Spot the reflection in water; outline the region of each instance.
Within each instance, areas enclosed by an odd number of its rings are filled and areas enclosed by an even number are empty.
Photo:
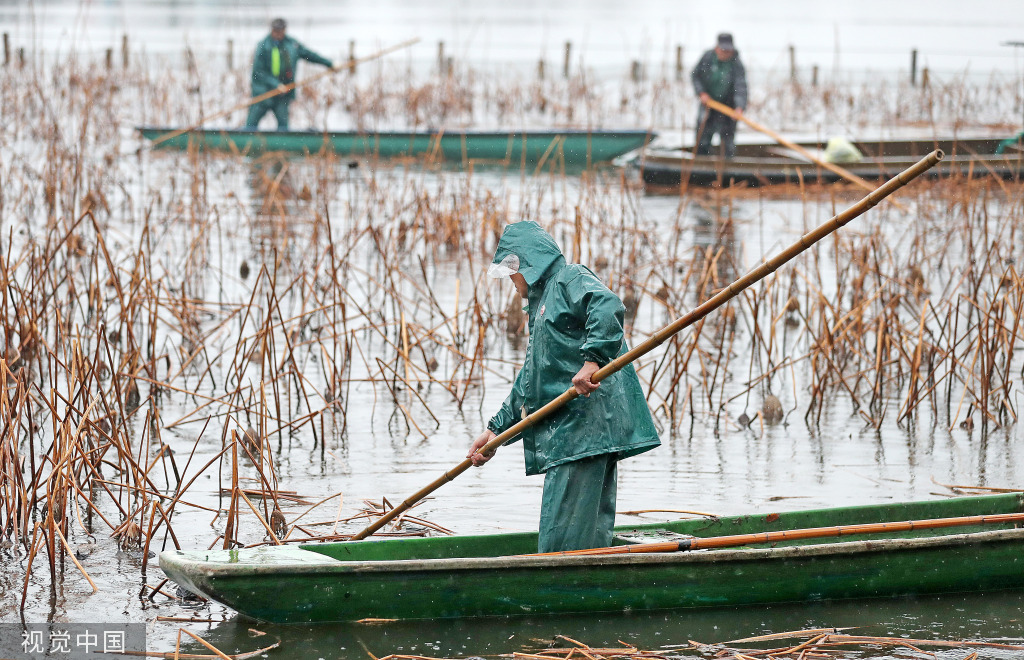
[[[569,646],[561,634],[593,647],[611,648],[623,642],[647,651],[687,646],[688,639],[709,644],[764,634],[812,628],[850,628],[848,634],[946,640],[997,639],[1008,644],[1021,643],[1019,622],[1024,619],[1024,594],[1007,592],[982,595],[954,595],[930,598],[865,601],[846,601],[708,610],[689,610],[615,614],[397,622],[369,624],[270,625],[237,616],[213,628],[202,636],[226,653],[250,651],[280,640],[281,646],[272,653],[273,658],[355,658],[396,654],[442,657],[486,656]],[[875,658],[896,657],[889,652],[868,649],[861,657]],[[986,650],[987,657],[1013,657],[1010,651]],[[182,651],[204,652],[197,644]],[[252,628],[267,635],[254,637]],[[1018,639],[1006,635],[1016,629]]]
[[[738,272],[739,256],[732,201],[719,198],[722,192],[720,189],[714,198],[691,202],[687,209],[693,225],[693,246],[702,250],[703,259],[698,262],[708,271],[707,286],[700,294],[705,298],[709,297],[733,281],[742,273]]]
[[[298,191],[289,172],[291,163],[280,155],[271,154],[251,161],[249,171],[249,184],[251,195],[250,203],[254,216],[264,218],[287,218],[296,212],[295,201],[308,201],[313,197],[308,185],[303,185]]]

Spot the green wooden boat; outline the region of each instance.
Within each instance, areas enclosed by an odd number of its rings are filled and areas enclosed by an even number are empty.
[[[1024,588],[1024,527],[1010,523],[893,533],[798,541],[730,549],[652,554],[540,557],[516,556],[536,551],[535,533],[375,540],[261,547],[235,550],[164,551],[160,556],[161,569],[178,584],[256,619],[279,622],[353,621],[367,618],[418,619],[691,608],[983,591]],[[1008,494],[953,499],[670,522],[617,528],[616,544],[630,544],[691,536],[705,537],[828,526],[1023,512],[1024,494]]]
[[[533,166],[564,163],[568,167],[577,168],[608,161],[645,145],[655,137],[654,133],[641,130],[566,130],[491,132],[467,131],[374,132],[267,131],[236,129],[204,129],[182,132],[177,128],[155,127],[139,127],[138,131],[158,148],[175,149],[208,149],[255,155],[267,152],[281,152],[310,155],[329,154],[387,159],[398,158],[418,158],[466,166],[472,163],[500,164],[508,167]]]

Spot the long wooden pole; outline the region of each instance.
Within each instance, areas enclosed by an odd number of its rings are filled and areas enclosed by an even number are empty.
[[[417,37],[384,49],[363,58],[348,60],[343,64],[339,64],[302,80],[287,84],[251,98],[245,102],[231,108],[203,118],[195,125],[168,133],[153,140],[151,146],[156,146],[166,141],[200,128],[204,123],[224,117],[254,104],[307,85],[329,75],[346,70],[354,70],[358,64],[374,60],[402,49],[406,48],[419,41]]]
[[[820,240],[869,210],[882,200],[938,163],[943,157],[942,150],[936,150],[879,187],[856,204],[803,236],[789,247],[751,271],[691,311],[657,332],[643,342],[598,370],[590,379],[598,383],[662,344],[677,333],[702,319],[750,286],[761,280]],[[360,540],[370,535],[442,485],[451,481],[472,466],[472,459],[466,458],[460,463],[389,511],[354,536],[351,540]],[[481,453],[490,454],[503,444],[556,411],[579,395],[571,386],[568,390],[480,448]]]
[[[873,523],[777,531],[701,538],[697,537],[671,542],[660,542],[524,555],[532,557],[547,556],[608,555],[638,553],[658,553],[733,547],[755,544],[867,534],[891,533],[972,525],[1001,524],[1024,522],[1024,513],[997,514],[883,523]]]
[[[745,114],[737,113],[733,108],[709,98],[705,103],[708,107],[732,118],[743,122],[755,130],[761,132],[775,140],[780,144],[799,153],[807,159],[868,191],[874,190],[874,186],[862,178],[835,164],[820,159],[803,147],[783,137],[774,131],[749,118]]]

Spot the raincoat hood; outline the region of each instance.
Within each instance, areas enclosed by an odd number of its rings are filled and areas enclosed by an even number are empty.
[[[548,278],[565,264],[565,258],[553,238],[535,221],[522,221],[506,226],[497,246],[493,260],[493,264],[499,264],[510,255],[515,255],[519,261],[518,272],[523,275],[532,292],[538,283]]]
[[[621,301],[591,270],[580,264],[568,264],[555,242],[536,222],[524,221],[506,227],[496,249],[491,270],[495,276],[507,277],[508,273],[521,273],[528,285],[529,339],[525,359],[511,392],[496,415],[489,422],[487,427],[498,435],[565,392],[585,361],[604,366],[627,351],[623,326],[625,307]],[[557,466],[595,456],[612,455],[617,461],[648,450],[660,444],[636,371],[629,364],[601,381],[600,387],[588,397],[577,397],[548,417],[526,429],[516,438],[523,441],[527,474],[539,474]]]

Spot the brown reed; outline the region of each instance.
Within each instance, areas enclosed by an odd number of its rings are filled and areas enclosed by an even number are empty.
[[[0,82],[9,134],[22,140],[0,166],[0,334],[0,537],[28,559],[23,591],[60,580],[72,543],[111,536],[125,552],[140,553],[145,573],[150,551],[180,545],[173,525],[178,508],[213,509],[213,543],[223,547],[345,537],[316,535],[280,483],[279,466],[287,437],[306,434],[325,456],[330,441],[358,443],[350,422],[354,387],[397,421],[392,432],[430,437],[456,413],[481,400],[492,382],[504,388],[526,345],[510,320],[508,288],[489,285],[482,274],[505,221],[537,219],[628,302],[630,343],[716,292],[751,265],[743,252],[744,234],[764,218],[764,206],[795,195],[793,227],[851,194],[845,187],[680,192],[676,210],[656,220],[645,215],[639,186],[620,170],[601,169],[568,176],[554,149],[541,167],[455,172],[438,162],[348,167],[335,156],[289,161],[270,156],[136,153],[124,138],[133,123],[193,122],[202,108],[225,107],[244,91],[245,75],[202,67],[160,77],[136,65],[114,75],[84,58],[67,57],[42,70],[12,70]],[[799,260],[792,271],[766,279],[722,311],[636,365],[658,422],[670,439],[685,434],[695,418],[746,429],[769,396],[815,429],[825,409],[839,398],[871,426],[913,424],[926,415],[951,432],[982,432],[1016,423],[1024,290],[1018,266],[1024,207],[1020,184],[963,177],[914,187],[900,198],[913,214],[884,209]],[[447,76],[416,79],[386,66],[299,95],[295,120],[315,123],[343,106],[355,127],[464,125],[487,116],[502,125],[635,125],[685,129],[694,102],[686,81],[623,82],[612,100],[585,71],[565,80],[487,79],[459,62]],[[750,107],[760,117],[800,123],[827,111],[852,127],[880,121],[961,122],[988,99],[1005,99],[1007,83],[965,90],[965,82],[935,80],[930,91],[883,86],[762,89]],[[208,469],[221,478],[217,506],[186,495]],[[444,527],[419,515],[391,533],[446,533]],[[180,464],[172,431],[195,439],[187,462]],[[214,447],[209,463],[191,466],[200,445]],[[368,507],[340,524],[381,514],[385,506]],[[205,437],[211,422],[221,439]],[[502,189],[512,179],[517,195]]]

